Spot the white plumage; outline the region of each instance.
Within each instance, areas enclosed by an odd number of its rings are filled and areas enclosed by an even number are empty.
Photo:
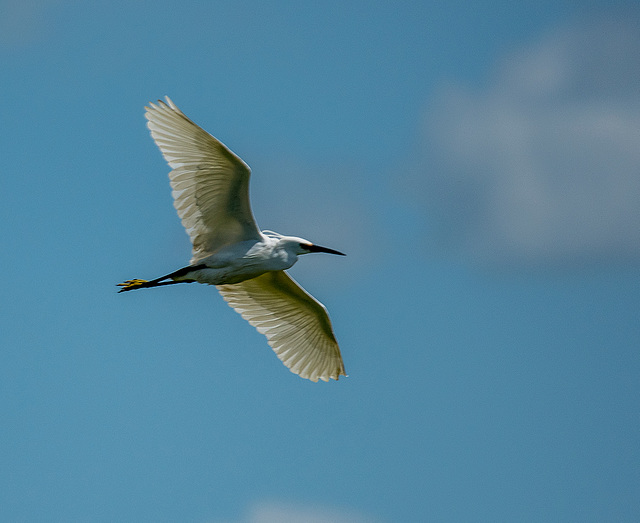
[[[325,307],[297,284],[285,271],[295,263],[299,255],[312,252],[343,253],[315,245],[305,239],[259,230],[252,213],[249,198],[250,168],[223,144],[187,118],[167,96],[165,102],[150,103],[145,114],[152,137],[172,169],[169,175],[175,207],[192,243],[192,258],[189,266],[154,280],[129,280],[121,285],[123,291],[186,282],[197,282],[216,285],[223,298],[266,338],[276,354],[291,371],[312,381],[336,379],[345,372],[339,348]]]

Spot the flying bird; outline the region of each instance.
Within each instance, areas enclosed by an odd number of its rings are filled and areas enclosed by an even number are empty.
[[[346,375],[341,355],[326,308],[293,280],[286,270],[293,266],[302,254],[321,252],[342,255],[339,251],[319,246],[299,237],[286,236],[270,231],[260,231],[253,216],[249,199],[250,167],[221,142],[190,120],[169,98],[150,103],[145,114],[151,135],[172,170],[169,174],[175,208],[192,242],[192,257],[189,265],[164,276],[152,280],[132,279],[120,284],[120,292],[180,283],[196,282],[216,286],[225,301],[262,334],[282,362],[295,374],[315,382]]]

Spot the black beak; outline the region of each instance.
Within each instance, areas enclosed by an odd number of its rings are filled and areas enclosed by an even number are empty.
[[[311,252],[319,252],[345,256],[345,254],[336,250],[320,246],[314,244],[310,244],[307,249]]]

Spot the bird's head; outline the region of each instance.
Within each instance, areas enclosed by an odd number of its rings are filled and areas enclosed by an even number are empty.
[[[296,255],[299,255],[311,253],[319,253],[319,252],[345,256],[345,254],[336,250],[317,245],[307,240],[298,237],[282,236],[278,242],[282,248]]]

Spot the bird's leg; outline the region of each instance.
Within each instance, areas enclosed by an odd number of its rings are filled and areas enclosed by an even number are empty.
[[[139,279],[135,279],[131,280],[128,280],[124,282],[116,285],[123,287],[117,292],[122,292],[142,288],[156,287],[158,286],[175,284],[180,283],[189,283],[192,281],[184,280],[176,281],[172,280],[168,281],[160,281],[163,279],[159,279],[150,281]]]
[[[116,285],[122,287],[118,292],[123,292],[136,289],[143,288],[155,287],[164,285],[168,285],[180,283],[191,283],[196,280],[173,280],[174,277],[182,276],[192,271],[201,269],[207,267],[203,264],[199,265],[185,267],[174,272],[156,279],[149,281],[141,279],[132,279]]]
[[[126,280],[125,282],[117,284],[117,286],[123,287],[117,292],[122,292],[138,288],[142,288],[144,285],[150,283],[146,280],[138,279],[134,279],[130,280]]]

